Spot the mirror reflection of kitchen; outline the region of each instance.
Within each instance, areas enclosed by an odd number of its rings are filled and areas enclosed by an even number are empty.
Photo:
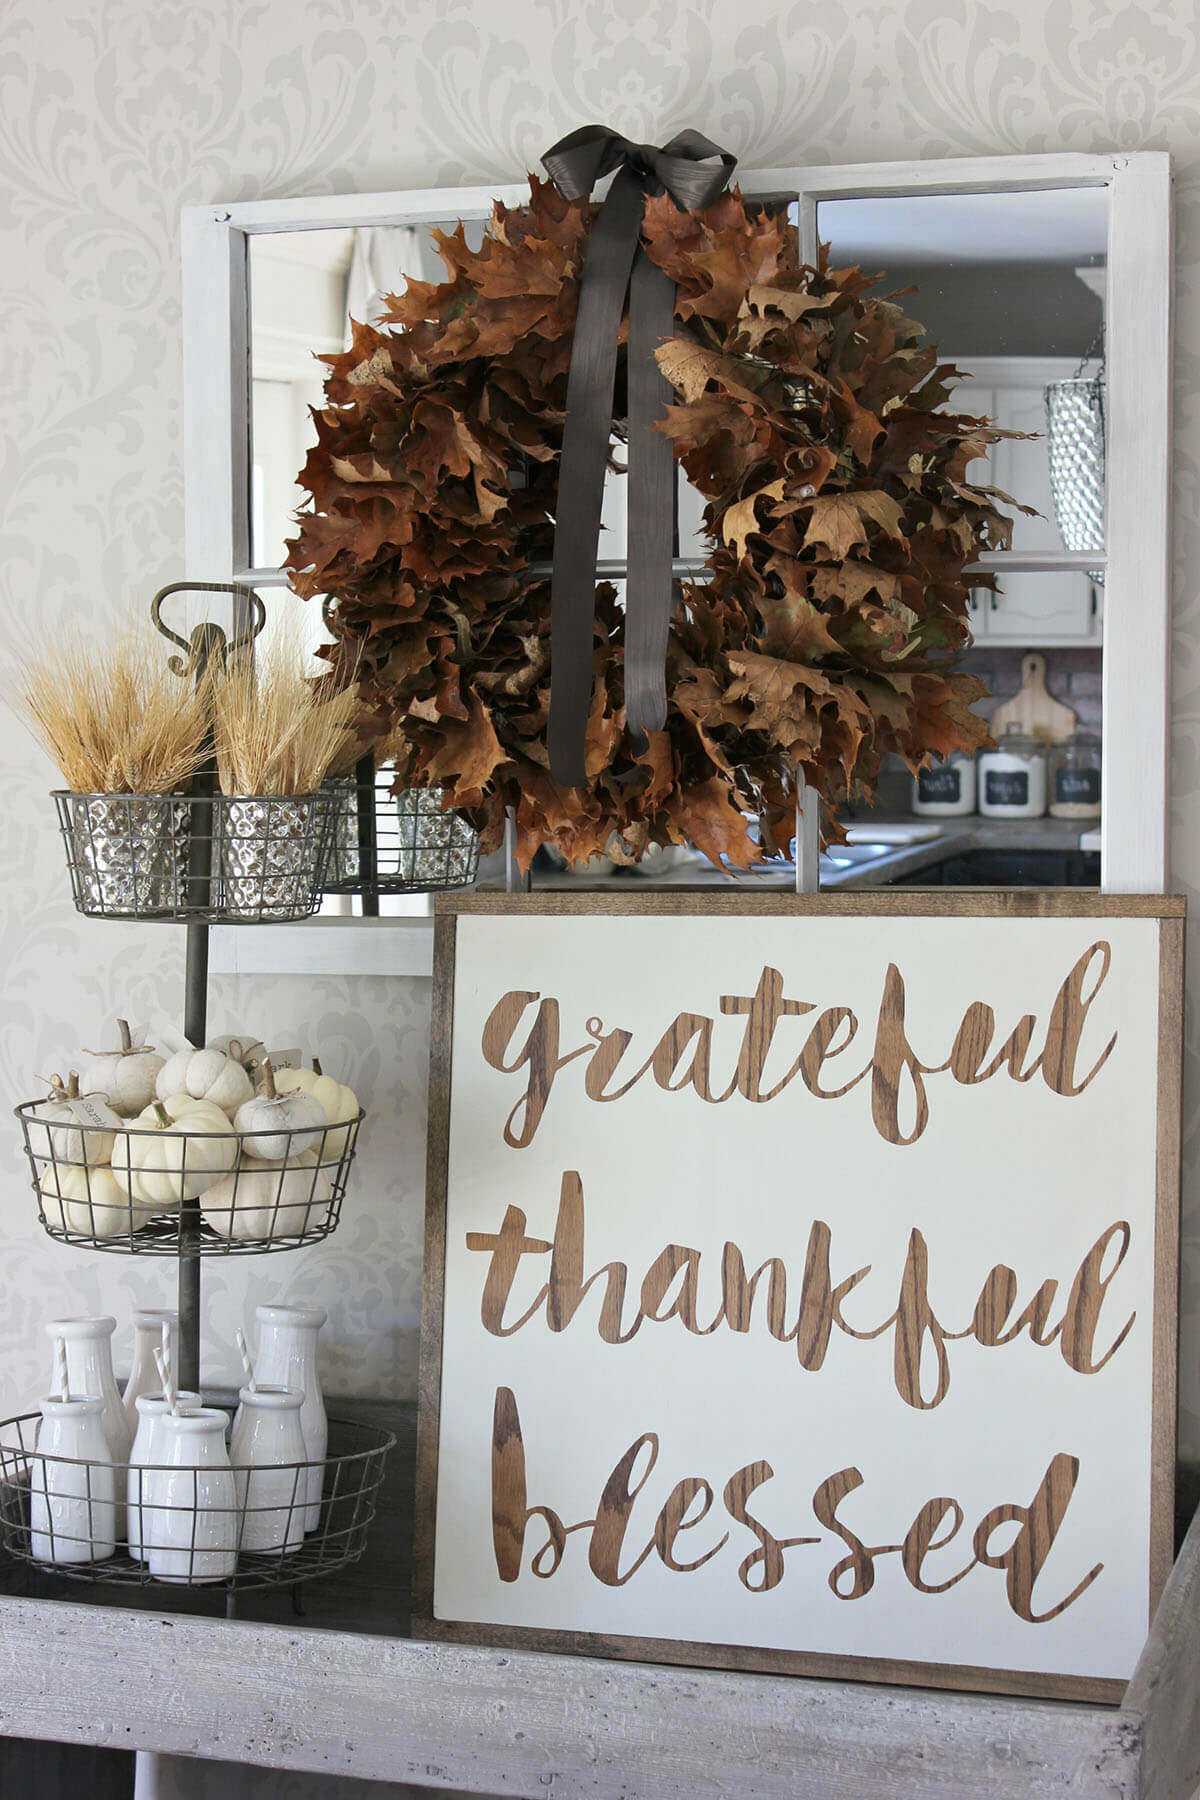
[[[352,319],[375,323],[384,311],[385,295],[403,291],[408,276],[427,281],[444,280],[445,271],[432,240],[432,225],[303,230],[250,237],[251,387],[251,476],[250,509],[252,562],[257,569],[277,569],[285,556],[285,541],[295,534],[294,514],[308,499],[296,479],[316,438],[310,409],[322,406],[326,365],[318,359],[349,347]],[[285,589],[275,587],[268,610],[268,627],[298,632],[310,650],[327,638],[317,605],[293,600]],[[468,241],[478,242],[481,224],[467,224]],[[446,220],[441,228],[452,232],[455,223]]]
[[[294,514],[308,499],[295,480],[316,437],[309,408],[322,406],[326,368],[319,358],[349,347],[352,318],[376,324],[384,312],[386,295],[403,292],[408,278],[440,284],[447,275],[433,239],[433,231],[455,232],[458,222],[449,219],[411,225],[314,230],[257,235],[250,238],[252,456],[250,501],[252,558],[255,568],[276,569],[283,562],[285,541],[295,533]],[[614,476],[607,486],[600,558],[606,560],[624,555],[625,498],[624,481]],[[689,487],[685,530],[698,531],[701,506]],[[481,243],[485,224],[477,219],[464,222],[466,241],[474,249]]]
[[[897,758],[887,759],[874,806],[841,809],[852,842],[822,857],[822,887],[1098,885],[1103,629],[1103,318],[1108,196],[1102,187],[1038,192],[834,201],[819,206],[817,230],[836,266],[855,264],[886,276],[878,292],[911,287],[901,302],[964,377],[951,403],[1036,438],[1001,442],[970,470],[973,483],[995,485],[1037,511],[1038,517],[1015,516],[1009,568],[997,557],[998,592],[978,588],[972,596],[974,644],[960,664],[983,679],[990,693],[975,709],[990,720],[997,749],[935,765],[918,784]],[[1077,567],[1053,567],[1074,552]]]
[[[312,230],[256,235],[250,238],[252,423],[251,528],[252,556],[256,568],[277,568],[283,560],[285,540],[294,534],[293,516],[306,497],[295,480],[315,439],[309,408],[322,406],[325,365],[318,359],[349,347],[351,318],[374,323],[381,317],[386,294],[403,291],[407,277],[436,281],[444,280],[444,269],[432,242],[430,225]]]

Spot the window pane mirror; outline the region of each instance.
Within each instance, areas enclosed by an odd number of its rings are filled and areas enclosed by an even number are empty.
[[[264,234],[249,238],[251,441],[250,539],[252,560],[258,568],[276,567],[283,561],[285,540],[293,534],[293,515],[306,498],[296,479],[315,437],[309,408],[322,406],[326,365],[319,359],[347,348],[351,318],[374,324],[383,316],[387,294],[403,292],[407,278],[439,282],[445,273],[431,234],[435,226],[453,232],[458,221],[446,219],[419,225],[350,227]],[[483,225],[473,220],[467,227],[468,240],[477,246]]]
[[[947,403],[963,412],[987,417],[1013,433],[970,467],[973,484],[997,487],[1031,513],[1003,506],[1012,519],[1011,551],[991,559],[997,587],[976,589],[972,597],[974,647],[962,660],[989,688],[976,710],[989,718],[1029,685],[1029,651],[1039,658],[1032,677],[1059,705],[1037,710],[1038,723],[1077,740],[1061,754],[1047,745],[1043,768],[1027,756],[987,757],[973,769],[938,767],[919,785],[896,758],[886,767],[874,809],[847,808],[856,836],[874,820],[939,828],[943,835],[894,859],[864,861],[879,874],[894,866],[897,883],[965,885],[1098,885],[1103,654],[1105,429],[1105,319],[1110,193],[1101,185],[1027,191],[833,199],[818,204],[815,229],[834,266],[856,265],[882,278],[877,291],[891,293],[960,374]],[[1096,552],[1090,568],[1053,566],[1071,553]],[[837,851],[825,866],[838,886],[845,882]]]
[[[1102,735],[1100,862],[1076,840],[1090,864],[1022,871],[1002,862],[926,874],[926,881],[1094,880],[1115,892],[1161,892],[1166,884],[1166,670],[1167,666],[1171,219],[1170,158],[1152,152],[993,158],[739,171],[743,192],[791,212],[806,261],[827,241],[832,261],[879,271],[885,289],[914,288],[902,303],[962,373],[962,410],[988,414],[1015,432],[976,473],[1035,509],[1015,516],[1012,548],[980,559],[999,589],[976,588],[972,661],[993,692],[983,711],[1012,699],[1028,680],[1045,681],[1048,699],[1073,709],[1087,735]],[[518,186],[277,200],[184,210],[187,571],[194,578],[251,580],[278,618],[301,615],[310,646],[320,639],[318,609],[289,600],[278,561],[302,492],[297,488],[323,372],[312,356],[342,348],[348,316],[372,317],[372,295],[442,274],[429,227],[462,219],[477,237],[496,200],[520,206],[526,190]],[[819,861],[807,835],[794,872],[773,877],[802,886],[918,881],[931,857],[889,859],[856,820],[863,841]],[[680,557],[703,556],[695,498],[685,486],[678,500]],[[619,483],[606,500],[603,560],[622,554],[624,494]],[[910,777],[902,770],[873,817],[913,816]],[[1022,850],[1012,818],[988,849]],[[1095,770],[1082,765],[1071,792],[1095,789]],[[723,880],[697,863],[679,879]]]

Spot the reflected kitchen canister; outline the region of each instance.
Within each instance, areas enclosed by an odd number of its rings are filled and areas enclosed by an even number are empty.
[[[980,752],[978,763],[978,811],[985,817],[1008,819],[1033,819],[1045,815],[1047,799],[1047,767],[1045,746],[1016,726],[1009,726],[995,747]]]
[[[1101,741],[1095,734],[1077,733],[1070,738],[1051,747],[1048,759],[1049,813],[1055,818],[1089,820],[1099,819],[1101,812]]]
[[[957,817],[972,814],[976,811],[976,768],[973,754],[957,749],[947,758],[920,770],[913,778],[913,811],[922,815]]]

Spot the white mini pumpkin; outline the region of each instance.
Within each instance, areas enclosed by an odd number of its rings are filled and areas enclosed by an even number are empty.
[[[39,1188],[45,1220],[54,1228],[100,1240],[126,1235],[149,1222],[156,1211],[131,1201],[109,1166],[71,1167],[61,1165],[44,1172]]]
[[[70,1102],[80,1098],[79,1078],[75,1071],[71,1071],[65,1086],[58,1076],[53,1076],[49,1098],[38,1110],[29,1128],[29,1143],[35,1157],[52,1165],[102,1165],[110,1160],[113,1146],[113,1132],[81,1122]]]
[[[293,1160],[306,1149],[320,1146],[303,1141],[325,1131],[326,1119],[323,1107],[313,1096],[299,1089],[283,1094],[278,1089],[269,1057],[261,1064],[264,1088],[238,1108],[234,1122],[239,1133],[256,1134],[245,1147],[246,1151],[262,1161]]]
[[[171,1056],[158,1072],[155,1085],[156,1096],[161,1100],[178,1093],[185,1093],[195,1099],[203,1099],[219,1107],[230,1118],[241,1104],[252,1097],[254,1089],[250,1076],[240,1062],[221,1049],[210,1046],[200,1050],[185,1049]]]
[[[336,1162],[344,1156],[353,1134],[349,1123],[357,1120],[360,1110],[359,1101],[353,1090],[323,1072],[318,1059],[314,1057],[312,1069],[286,1069],[275,1072],[275,1081],[278,1092],[282,1094],[299,1091],[309,1094],[323,1107],[328,1127],[346,1125],[342,1130],[328,1130],[322,1152],[323,1162]]]
[[[122,1019],[117,1021],[122,1047],[112,1052],[87,1052],[89,1059],[80,1071],[83,1092],[103,1094],[120,1117],[130,1118],[142,1111],[155,1097],[155,1082],[164,1060],[153,1049],[134,1044],[128,1022]]]
[[[228,1117],[214,1104],[180,1093],[155,1101],[131,1123],[131,1128],[118,1136],[114,1147],[113,1168],[117,1181],[133,1200],[158,1212],[178,1209],[183,1200],[197,1198],[214,1185],[235,1165],[239,1144]]]
[[[266,1049],[262,1040],[249,1033],[232,1033],[219,1035],[209,1039],[206,1048],[220,1050],[248,1069],[253,1064],[262,1060],[266,1055]]]
[[[323,1227],[328,1221],[332,1188],[328,1175],[322,1170],[316,1150],[306,1150],[285,1162],[242,1155],[237,1168],[204,1195],[203,1212],[206,1223],[219,1235],[233,1240],[291,1238]]]

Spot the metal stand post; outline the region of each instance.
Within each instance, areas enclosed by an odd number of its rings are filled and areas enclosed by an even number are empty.
[[[201,1261],[199,1248],[202,1214],[199,1199],[185,1199],[181,1206],[179,1259],[178,1263],[179,1363],[179,1386],[189,1390],[200,1392],[200,1281]],[[185,979],[185,1035],[197,1048],[205,1044],[207,1033],[207,991],[209,928],[203,921],[187,924]]]
[[[379,917],[378,872],[378,857],[375,786],[376,780],[376,766],[373,752],[368,752],[355,766],[357,833],[360,881],[362,885],[361,903],[362,917]]]
[[[201,686],[210,667],[223,664],[229,654],[248,648],[265,621],[265,608],[256,594],[236,584],[184,582],[162,588],[151,603],[151,616],[156,628],[188,654],[170,658],[171,671]],[[185,1199],[181,1204],[178,1273],[179,1353],[178,1386],[200,1392],[201,1264],[200,1249],[202,1210],[198,1199]],[[187,904],[202,912],[211,907],[213,866],[213,808],[210,802],[217,783],[215,748],[210,730],[206,756],[192,783],[193,806],[186,886]],[[184,1034],[197,1049],[206,1043],[209,926],[203,918],[186,925]],[[162,622],[161,602],[174,592],[227,591],[234,596],[235,633],[231,642],[222,628],[208,621],[197,625],[188,640],[181,637]]]
[[[199,1199],[184,1199],[181,1206],[178,1281],[179,1342],[179,1386],[200,1392],[200,1239],[202,1215]],[[192,782],[192,794],[196,798],[188,861],[188,904],[207,909],[212,899],[213,811],[211,800],[217,777],[215,754],[210,735],[209,754]],[[198,1049],[206,1043],[209,927],[203,920],[188,922],[186,932],[184,1034]],[[225,635],[215,626],[203,625],[194,633],[194,678],[198,687],[203,681],[211,660],[225,657]]]

